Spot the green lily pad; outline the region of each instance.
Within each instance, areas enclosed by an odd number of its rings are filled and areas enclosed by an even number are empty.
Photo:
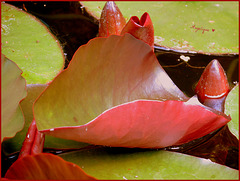
[[[221,2],[213,1],[215,2],[192,1],[148,1],[136,1],[132,2],[128,1],[124,2],[116,1],[116,3],[123,15],[127,20],[132,16],[136,16],[140,17],[144,12],[148,12],[153,22],[155,34],[155,44],[157,44],[169,48],[178,50],[191,51],[209,54],[237,54],[239,45],[238,41],[239,33],[239,29],[238,12],[239,2],[230,1]],[[106,2],[98,1],[85,1],[80,3],[83,4],[92,15],[99,19],[103,7]]]
[[[230,130],[239,140],[239,84],[237,84],[230,92],[227,97],[225,103],[225,113],[230,115],[232,119],[228,124]]]
[[[78,165],[88,174],[98,179],[103,179],[101,180],[109,179],[113,180],[115,179],[128,180],[148,179],[146,180],[177,179],[195,179],[193,180],[202,179],[212,180],[215,179],[238,179],[239,175],[238,170],[231,169],[231,168],[214,163],[209,160],[178,153],[165,151],[161,150],[161,151],[156,150],[148,151],[144,150],[140,151],[136,151],[135,149],[111,148],[98,148],[96,149],[79,151],[60,155],[60,156],[67,161],[72,162]]]
[[[43,24],[33,16],[23,11],[5,3],[1,3],[1,17],[2,51],[8,58],[12,60],[22,69],[23,73],[22,75],[26,80],[28,84],[40,83],[43,84],[49,82],[63,69],[64,65],[64,57],[63,52],[59,43],[55,38]]]
[[[12,137],[19,131],[23,128],[24,122],[24,118],[19,102],[25,97],[27,93],[25,88],[26,84],[25,78],[21,77],[21,75],[22,71],[18,68],[16,64],[7,58],[2,54],[1,55],[1,109],[1,140],[2,142],[5,137]]]

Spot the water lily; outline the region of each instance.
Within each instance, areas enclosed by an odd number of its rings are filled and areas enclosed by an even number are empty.
[[[206,69],[196,89],[197,94],[191,98],[187,97],[174,83],[160,65],[153,51],[153,28],[149,13],[144,13],[140,20],[136,17],[131,18],[124,28],[118,26],[119,11],[113,2],[107,2],[99,25],[104,28],[100,31],[100,36],[79,47],[67,69],[63,71],[51,82],[45,85],[46,89],[39,95],[31,100],[36,100],[33,107],[34,117],[20,151],[19,157],[8,170],[3,180],[12,179],[29,179],[33,180],[40,179],[63,179],[92,180],[96,178],[103,179],[102,174],[107,178],[127,179],[134,178],[142,179],[151,177],[164,179],[195,178],[200,178],[199,175],[203,175],[207,178],[238,178],[237,171],[211,162],[229,165],[236,168],[229,160],[229,156],[237,158],[236,153],[238,149],[238,140],[232,138],[227,125],[231,118],[223,113],[223,109],[219,105],[223,106],[225,98],[228,93],[227,83],[220,86],[223,91],[212,90],[209,84],[224,79],[223,70],[217,75],[219,67],[215,60]],[[58,137],[63,139],[52,139],[62,144],[56,152],[59,156],[47,153],[43,153],[44,137],[49,138]],[[68,139],[89,143],[94,145],[83,144],[77,151],[72,150],[66,154],[64,145],[68,141],[64,139]],[[165,151],[169,147],[176,151],[184,149],[188,155]],[[111,175],[107,175],[103,167],[111,168]],[[136,148],[152,148],[150,149],[127,149],[118,147]],[[146,167],[152,171],[145,175]],[[44,152],[50,151],[47,143]],[[154,166],[154,162],[161,163],[158,167]],[[190,155],[207,158],[205,159],[188,156]],[[19,79],[19,69],[17,74],[14,78]],[[14,106],[19,106],[19,98]],[[31,121],[33,116],[31,111],[31,117],[26,118]],[[73,142],[74,146],[81,143]],[[104,170],[103,174],[98,169]],[[214,74],[215,78],[209,78]],[[87,173],[95,176],[90,177]],[[154,148],[165,148],[159,150]]]
[[[153,148],[158,148],[185,143],[205,135],[221,127],[231,120],[230,118],[220,112],[204,106],[194,101],[183,94],[168,76],[159,63],[152,49],[145,43],[128,34],[122,36],[112,35],[106,38],[97,38],[90,40],[88,44],[80,47],[75,54],[68,68],[56,77],[53,81],[41,95],[34,105],[34,114],[38,128],[43,133],[62,138],[99,145],[130,147]]]

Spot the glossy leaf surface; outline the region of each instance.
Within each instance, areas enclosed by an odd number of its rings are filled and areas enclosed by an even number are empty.
[[[72,163],[64,161],[63,159],[57,156],[50,154],[42,153],[35,155],[31,156],[29,155],[17,160],[9,169],[6,174],[5,177],[9,179],[26,180],[94,180],[94,178],[87,175],[86,175],[80,167]]]
[[[24,117],[21,108],[19,104],[22,99],[26,97],[27,92],[25,87],[26,83],[25,79],[21,76],[22,72],[16,64],[7,58],[2,54],[1,55],[1,140],[2,142],[5,137],[12,137],[19,131],[23,128],[24,122]]]
[[[38,20],[33,16],[23,11],[5,3],[1,3],[1,22],[2,24],[1,29],[1,33],[2,51],[6,56],[12,60],[21,68],[23,72],[23,76],[26,80],[28,84],[41,83],[45,83],[49,82],[63,69],[64,63],[64,59],[63,52],[58,42],[49,31],[45,25]]]
[[[115,107],[105,112],[94,120],[82,126],[57,128],[44,131],[44,133],[63,138],[99,145],[104,145],[116,147],[128,147],[151,148],[161,148],[173,145],[179,145],[203,136],[225,125],[230,119],[219,114],[218,115],[198,105],[193,105],[180,101],[166,101],[162,102],[158,101],[136,101]]]
[[[183,154],[165,151],[152,151],[131,149],[115,148],[97,148],[99,149],[81,151],[77,152],[63,154],[61,157],[68,161],[72,162],[80,166],[86,173],[91,175],[98,179],[103,179],[138,180],[144,179],[147,180],[162,180],[170,179],[174,180],[179,179],[205,180],[220,179],[228,179],[226,180],[238,179],[238,171],[212,162],[209,160],[195,157]]]
[[[123,15],[127,20],[132,16],[136,16],[140,17],[144,12],[148,12],[153,22],[155,35],[155,43],[165,47],[168,47],[173,49],[215,54],[228,54],[230,53],[235,54],[239,52],[239,45],[238,41],[239,37],[239,23],[238,19],[239,17],[238,10],[239,2],[229,1],[222,2],[184,1],[137,1],[131,2],[117,1],[116,3]],[[81,2],[87,9],[90,12],[99,19],[103,7],[105,2],[97,1],[85,1]]]
[[[34,114],[36,121],[39,130],[49,129],[57,127],[68,126],[74,126],[83,125],[94,119],[105,111],[115,106],[131,101],[139,99],[166,100],[187,100],[187,98],[177,87],[168,76],[158,62],[150,46],[128,34],[122,36],[113,35],[106,38],[97,38],[90,40],[88,44],[80,47],[75,54],[68,68],[59,75],[54,80],[41,95],[34,105]]]
[[[228,124],[230,130],[239,140],[239,84],[237,84],[229,93],[226,99],[225,104],[225,113],[230,115],[232,119]]]

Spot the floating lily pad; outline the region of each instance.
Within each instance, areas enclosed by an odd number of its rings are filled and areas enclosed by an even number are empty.
[[[111,148],[100,148],[96,149],[68,153],[60,155],[63,159],[74,163],[81,167],[86,173],[98,179],[125,180],[139,180],[143,179],[147,180],[178,179],[208,180],[219,179],[238,179],[239,175],[238,170],[232,169],[231,168],[214,163],[207,159],[199,158],[183,154],[165,151],[160,151],[156,150],[152,151],[140,150],[136,151],[135,149]]]
[[[1,33],[2,51],[8,58],[12,60],[22,69],[23,73],[22,75],[26,80],[28,84],[41,83],[45,83],[49,82],[63,69],[64,65],[64,59],[63,52],[59,43],[53,35],[49,31],[45,25],[38,20],[33,16],[23,11],[5,3],[1,3]]]
[[[23,128],[24,122],[24,117],[21,108],[19,104],[21,100],[25,97],[26,97],[27,92],[25,86],[26,86],[26,82],[24,78],[20,76],[22,72],[16,64],[7,58],[2,54],[1,55],[1,140],[2,142],[5,137],[12,137],[19,131]]]
[[[237,84],[230,92],[227,97],[225,103],[225,113],[230,115],[232,119],[228,124],[230,130],[239,140],[239,84]]]
[[[173,2],[165,1],[132,1],[134,2],[126,1],[125,2],[115,1],[124,16],[127,20],[132,16],[136,16],[140,17],[144,12],[148,12],[153,22],[155,33],[155,44],[156,44],[173,49],[198,52],[200,53],[221,54],[237,54],[239,45],[238,41],[239,33],[239,29],[238,27],[239,23],[238,19],[239,15],[238,12],[239,2],[230,1],[221,2],[213,1],[215,2],[192,1],[171,1]],[[105,3],[101,1],[86,1],[81,2],[87,9],[90,13],[98,19],[100,18],[101,11]]]

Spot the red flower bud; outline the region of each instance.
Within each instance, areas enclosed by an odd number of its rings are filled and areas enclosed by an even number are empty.
[[[206,99],[216,99],[221,98],[226,95],[229,92],[230,88],[228,82],[227,77],[224,71],[224,70],[218,61],[219,60],[214,59],[209,63],[202,74],[198,83],[196,87],[195,91],[197,94],[199,99],[202,103],[205,102]]]
[[[107,37],[114,34],[116,35],[120,35],[121,32],[126,23],[125,19],[122,14],[121,12],[115,3],[116,2],[110,1],[108,1],[105,5],[102,11],[99,24],[99,37]]]
[[[33,155],[39,153],[41,153],[43,149],[45,138],[44,134],[39,132],[37,129],[36,123],[35,120],[33,120],[29,127],[26,137],[24,141],[18,158],[20,158],[24,157],[28,155]]]
[[[130,18],[130,19],[123,29],[121,33],[122,34],[129,33],[133,35],[134,37],[143,41],[148,44],[153,48],[154,46],[154,28],[150,17],[148,13],[146,11],[142,16],[140,20],[139,19],[137,16],[134,16]]]

